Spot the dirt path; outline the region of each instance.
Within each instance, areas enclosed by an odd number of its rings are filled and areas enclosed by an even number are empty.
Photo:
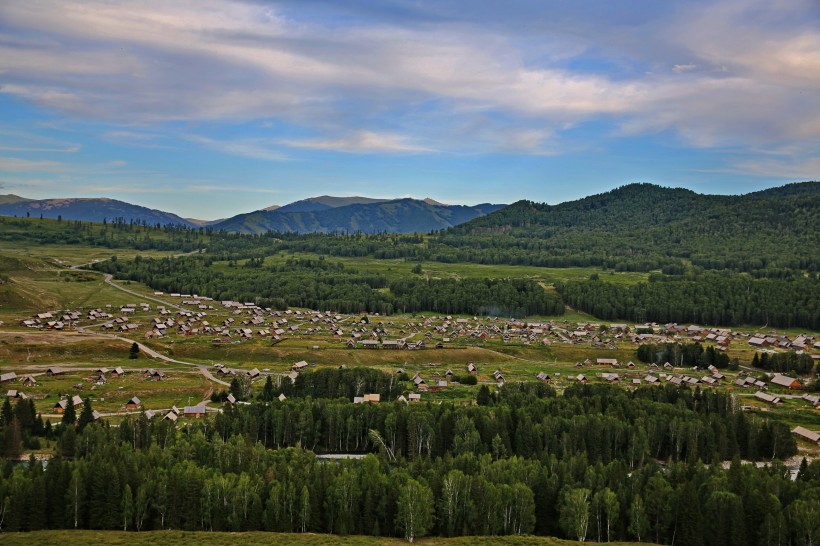
[[[110,335],[111,338],[123,341],[129,343],[136,343],[142,352],[153,358],[172,363],[190,366],[198,368],[200,373],[208,379],[224,386],[230,386],[230,384],[224,381],[218,379],[209,371],[208,366],[200,364],[177,360],[158,353],[149,347],[141,343],[125,338],[113,335]],[[107,334],[101,334],[107,336]]]
[[[224,386],[231,386],[227,382],[217,379],[208,369],[206,365],[182,361],[170,358],[157,352],[140,342],[110,334],[98,333],[94,333],[90,335],[97,337],[119,340],[130,344],[135,342],[140,350],[152,358],[162,360],[167,362],[189,366],[196,367],[205,378],[211,381]],[[113,281],[113,275],[104,273],[104,282],[117,289],[142,299],[148,300],[185,312],[191,312],[190,310],[178,305],[173,304],[160,299],[145,295],[123,287]],[[81,264],[70,267],[74,270],[101,273],[99,271],[83,268],[91,264]],[[86,334],[85,327],[77,327],[79,333]],[[187,254],[192,254],[199,251],[195,251]]]

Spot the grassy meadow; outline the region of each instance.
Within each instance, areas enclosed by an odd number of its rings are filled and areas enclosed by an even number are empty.
[[[422,262],[422,275],[431,278],[527,278],[547,284],[589,278],[590,275],[597,273],[610,282],[618,284],[633,284],[648,279],[648,273],[617,272],[605,272],[598,268],[584,268],[580,267],[566,268],[547,268],[532,266],[502,265],[487,265],[468,263],[456,263]],[[380,274],[391,280],[409,276],[416,262],[399,259],[378,259],[359,257],[355,258],[331,256],[327,260],[341,263],[350,268],[363,272]],[[282,263],[292,258],[319,259],[319,254],[307,253],[280,252],[265,259],[265,265],[274,265]]]

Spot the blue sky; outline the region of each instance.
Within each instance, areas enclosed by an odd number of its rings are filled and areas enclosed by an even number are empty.
[[[194,0],[119,2],[112,0],[7,0],[0,4],[0,192],[31,197],[112,197],[197,218],[214,219],[321,194],[431,198],[448,203],[512,202],[521,198],[556,203],[639,181],[685,187],[704,193],[744,193],[793,181],[820,179],[820,5],[816,0],[688,0],[612,2],[608,0],[409,1],[262,1]]]

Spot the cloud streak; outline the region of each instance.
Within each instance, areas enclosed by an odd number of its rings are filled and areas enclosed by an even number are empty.
[[[14,157],[0,157],[0,170],[11,172],[65,172],[71,169],[71,167],[63,163],[47,160],[32,160]]]
[[[336,139],[318,139],[282,140],[281,144],[288,147],[333,151],[358,154],[379,153],[408,153],[433,152],[433,149],[410,142],[407,138],[401,135],[379,133],[368,131],[359,131],[352,135]]]

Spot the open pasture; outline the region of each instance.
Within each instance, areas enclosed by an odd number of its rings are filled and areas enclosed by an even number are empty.
[[[428,278],[452,278],[456,279],[475,278],[528,278],[548,284],[589,278],[592,274],[598,274],[610,282],[618,284],[633,284],[648,279],[648,273],[618,272],[607,272],[595,267],[549,268],[533,266],[501,265],[488,265],[469,263],[422,262],[422,275]],[[402,259],[378,259],[362,257],[352,258],[348,257],[326,256],[327,260],[341,263],[346,267],[363,272],[382,274],[390,280],[407,277],[413,275],[412,270],[418,263]],[[265,259],[265,265],[274,265],[281,264],[292,258],[311,259],[317,260],[321,255],[309,253],[280,252]]]

